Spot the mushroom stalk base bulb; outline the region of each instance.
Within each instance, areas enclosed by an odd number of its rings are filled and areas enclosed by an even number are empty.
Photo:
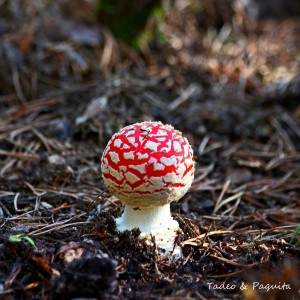
[[[145,237],[151,243],[152,236],[156,237],[155,238],[155,242],[157,246],[165,250],[165,254],[171,252],[176,255],[181,255],[181,248],[177,246],[174,249],[174,241],[176,237],[179,226],[178,222],[173,219],[170,212],[170,204],[164,204],[166,205],[151,207],[138,207],[127,205],[125,205],[124,212],[121,217],[117,218],[116,221],[118,230],[122,231],[127,230],[131,230],[135,228],[139,228],[141,232],[141,237]]]

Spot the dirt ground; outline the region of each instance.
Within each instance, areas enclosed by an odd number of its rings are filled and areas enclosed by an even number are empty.
[[[162,20],[146,25],[149,30],[156,30],[152,42],[138,51],[115,39],[109,30],[91,17],[95,9],[92,1],[14,1],[0,1],[0,299],[275,299],[300,299],[300,100],[300,21],[294,18],[252,21],[238,5],[220,8],[220,1],[213,1],[201,10],[192,5],[193,1],[175,1]],[[139,238],[139,230],[121,233],[117,231],[114,218],[122,213],[121,203],[105,190],[100,169],[100,159],[104,148],[111,136],[122,127],[142,120],[155,120],[172,125],[186,136],[193,147],[196,158],[195,180],[189,192],[177,203],[172,204],[171,209],[181,228],[177,242],[183,248],[183,257],[177,260],[157,255],[156,247]]]

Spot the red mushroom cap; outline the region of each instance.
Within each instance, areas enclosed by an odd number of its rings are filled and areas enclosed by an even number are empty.
[[[164,125],[160,122],[141,122],[125,127],[113,136],[105,148],[102,158],[101,168],[104,182],[111,193],[117,197],[124,204],[142,207],[157,206],[166,204],[180,199],[187,191],[191,186],[194,176],[194,168],[193,151],[188,141],[181,133],[169,125]]]

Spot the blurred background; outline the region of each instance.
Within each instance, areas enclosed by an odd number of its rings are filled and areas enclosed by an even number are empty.
[[[41,96],[50,90],[69,87],[73,85],[90,83],[117,73],[126,72],[144,72],[144,75],[167,78],[167,87],[175,88],[170,81],[175,81],[178,89],[191,80],[188,76],[201,76],[203,80],[215,85],[213,77],[217,77],[217,85],[230,86],[231,82],[239,81],[239,92],[259,93],[278,90],[282,93],[287,89],[293,94],[298,95],[292,82],[297,80],[296,87],[299,82],[299,23],[300,5],[298,0],[259,1],[253,0],[176,0],[136,1],[122,0],[65,0],[53,3],[52,1],[16,0],[9,1],[1,0],[0,5],[0,94],[14,94],[19,100],[24,101]]]

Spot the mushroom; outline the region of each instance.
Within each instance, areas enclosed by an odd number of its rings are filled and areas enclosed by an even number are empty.
[[[104,181],[109,191],[119,199],[125,206],[123,214],[116,221],[118,230],[122,231],[139,228],[141,232],[141,237],[146,237],[149,242],[154,235],[156,244],[166,254],[170,252],[181,256],[181,249],[173,245],[179,226],[178,222],[173,219],[170,212],[170,203],[179,200],[191,186],[194,176],[194,168],[193,151],[187,139],[170,125],[165,125],[160,122],[145,121],[125,127],[115,134],[108,143],[104,151],[101,162],[101,169]]]

